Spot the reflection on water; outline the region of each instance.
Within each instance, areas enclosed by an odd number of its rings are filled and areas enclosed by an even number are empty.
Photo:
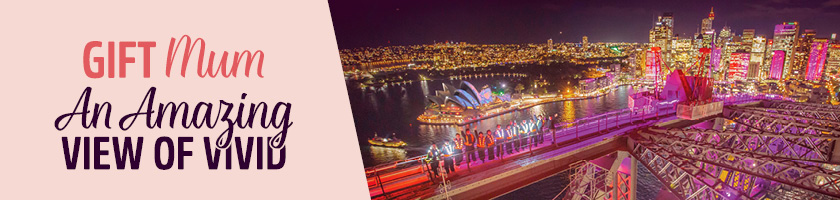
[[[571,101],[566,101],[564,102],[563,103],[563,110],[562,121],[565,122],[570,123],[574,121],[575,119],[575,114],[574,103]]]
[[[401,160],[406,159],[406,150],[399,148],[382,147],[376,146],[369,146],[369,150],[372,157],[376,163],[384,163],[392,161]]]
[[[457,85],[461,81],[453,80],[433,80],[422,82],[415,82],[402,85],[394,85],[378,89],[361,89],[354,85],[348,84],[348,92],[353,114],[364,163],[367,167],[396,160],[425,154],[428,146],[433,143],[439,143],[454,138],[455,133],[463,130],[465,126],[443,125],[428,125],[418,124],[416,117],[423,113],[426,103],[426,96],[442,89],[442,83]],[[483,131],[494,129],[497,124],[508,124],[512,120],[520,121],[524,119],[529,119],[536,115],[541,115],[545,116],[559,114],[564,122],[571,122],[575,119],[598,114],[627,107],[628,86],[622,86],[604,96],[585,100],[557,102],[539,105],[527,109],[511,112],[471,124],[470,127]],[[368,147],[367,139],[372,138],[376,132],[381,135],[396,133],[397,137],[407,142],[409,146],[398,156],[383,152],[392,150],[378,150],[374,147]],[[474,79],[468,80],[479,88],[494,81],[488,78]]]

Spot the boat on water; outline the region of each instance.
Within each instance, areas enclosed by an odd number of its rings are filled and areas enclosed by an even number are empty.
[[[400,148],[407,146],[407,144],[403,141],[395,137],[395,133],[394,135],[393,133],[391,137],[380,137],[375,134],[374,138],[369,139],[368,141],[370,145],[375,146],[385,147]]]

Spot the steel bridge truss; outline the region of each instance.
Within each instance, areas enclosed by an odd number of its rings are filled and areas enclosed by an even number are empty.
[[[670,188],[674,194],[683,199],[758,199],[766,195],[768,191],[772,191],[771,187],[777,187],[781,184],[807,190],[801,193],[803,198],[808,197],[826,195],[836,198],[840,197],[840,173],[823,168],[817,163],[781,157],[753,150],[738,149],[744,145],[721,144],[720,142],[708,142],[703,139],[715,138],[714,135],[721,136],[718,132],[700,133],[696,131],[682,131],[644,130],[630,136],[636,141],[633,145],[633,154],[664,183],[670,184]],[[736,137],[728,141],[738,140]],[[696,136],[691,138],[685,136]]]
[[[671,129],[667,130],[657,129],[652,129],[653,132],[664,135],[679,138],[684,138],[705,144],[709,144],[717,148],[723,148],[734,149],[751,152],[758,155],[780,159],[789,159],[801,161],[806,161],[818,163],[829,163],[835,143],[840,137],[836,137],[824,135],[797,134],[783,133],[775,133],[759,131],[723,131],[691,129]]]
[[[840,137],[840,130],[835,129],[840,127],[840,122],[836,121],[819,119],[815,118],[784,114],[781,112],[775,112],[763,110],[760,108],[730,107],[724,113],[724,117],[742,124],[756,130],[760,131],[776,133],[785,133],[796,134],[829,135],[833,137]]]
[[[561,199],[572,200],[627,200],[631,199],[631,193],[636,191],[630,188],[632,179],[630,174],[611,171],[588,161],[578,167],[571,177],[572,181],[569,186],[569,192]]]
[[[810,112],[818,112],[831,113],[833,119],[837,120],[840,115],[840,106],[824,104],[806,103],[800,103],[785,101],[766,101],[764,107],[790,110]]]

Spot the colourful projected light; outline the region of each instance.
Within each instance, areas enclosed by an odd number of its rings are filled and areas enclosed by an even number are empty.
[[[721,52],[721,48],[719,48],[715,47],[711,54],[710,62],[711,62],[712,69],[715,71],[717,71],[720,63],[722,53]]]
[[[730,57],[730,64],[728,72],[728,80],[743,80],[746,78],[746,74],[748,69],[750,57],[750,53],[732,53]]]
[[[806,80],[817,81],[821,80],[826,58],[828,46],[828,41],[816,41],[812,43],[810,55],[808,63],[807,71]]]
[[[648,50],[646,53],[647,59],[646,57],[646,62],[645,79],[649,81],[656,81],[657,74],[659,73],[660,68],[660,64],[657,57],[659,48],[653,47],[656,49]]]
[[[775,51],[774,51],[771,63],[770,75],[770,79],[772,79],[781,80],[782,76],[783,67],[784,67],[785,56],[785,52],[781,50],[777,50]]]

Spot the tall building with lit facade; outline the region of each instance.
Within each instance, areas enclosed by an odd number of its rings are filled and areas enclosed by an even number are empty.
[[[769,75],[768,79],[779,80],[783,79],[784,67],[786,56],[787,58],[785,51],[781,50],[777,50],[773,51],[772,56],[770,67]]]
[[[712,7],[708,18],[704,18],[702,21],[701,26],[701,33],[709,31],[713,29],[712,27],[713,19],[714,21],[714,16],[713,7]]]
[[[583,46],[587,46],[589,43],[588,38],[587,36],[583,36],[582,39],[582,44]]]
[[[732,41],[732,33],[730,27],[724,26],[721,30],[717,38],[716,39],[715,46],[720,48],[722,51],[722,57],[721,61],[723,62],[720,66],[727,66],[730,60],[729,58],[733,53],[737,51],[739,46],[736,42]]]
[[[829,47],[827,51],[827,59],[825,68],[826,77],[827,77],[835,79],[840,79],[840,44],[836,43],[832,44],[829,44]]]
[[[751,43],[749,48],[751,56],[750,64],[750,68],[748,74],[748,79],[759,80],[764,80],[768,71],[768,69],[764,67],[767,66],[765,62],[765,51],[766,39],[760,36],[751,39]]]
[[[667,53],[673,37],[673,28],[674,22],[673,13],[667,12],[662,15],[657,17],[657,19],[654,23],[654,27],[652,31],[652,41],[653,45],[661,48],[663,52]]]
[[[817,82],[822,80],[826,59],[828,49],[829,45],[828,39],[814,39],[811,45],[808,62],[806,74],[806,80]]]
[[[652,82],[656,82],[661,75],[661,49],[657,47],[652,47],[651,49],[646,51],[646,56],[645,60],[646,64],[645,73],[645,81]]]
[[[808,66],[808,61],[810,56],[812,44],[816,36],[816,32],[811,29],[805,29],[796,39],[794,46],[792,58],[791,69],[791,75],[797,78],[801,78],[805,76],[806,70]]]
[[[657,41],[655,39],[656,31],[656,27],[653,27],[649,32],[649,43],[653,44]]]
[[[548,39],[547,42],[548,48],[551,49],[553,48],[553,39]]]
[[[729,56],[729,67],[727,73],[727,80],[732,81],[742,81],[746,80],[750,61],[750,53],[744,52],[739,52],[733,53]]]
[[[781,75],[780,79],[788,78],[792,70],[792,54],[796,41],[796,39],[799,33],[799,26],[798,22],[784,22],[784,23],[776,25],[774,31],[772,47],[768,49],[773,50],[773,61],[777,61],[776,54],[780,51],[784,52],[784,59],[781,60],[785,63],[779,63],[782,67]],[[771,75],[773,75],[773,68],[778,63],[772,63],[771,70]]]
[[[730,42],[730,40],[732,37],[732,32],[730,27],[726,26],[724,26],[719,33],[718,37],[717,38],[717,44],[725,44],[728,42]]]
[[[696,52],[692,47],[692,38],[680,38],[672,41],[672,45],[670,56],[674,63],[691,64],[693,57]],[[673,65],[676,66],[678,65]]]
[[[755,37],[755,29],[744,29],[742,33],[742,36],[741,45],[740,49],[748,52],[752,52],[751,48],[754,44],[753,41]]]
[[[700,35],[703,37],[702,40],[702,45],[699,46],[702,48],[709,48],[711,47],[711,43],[714,41],[715,37],[715,31],[713,28],[714,15],[713,8],[712,8],[708,18],[704,18],[701,23]]]
[[[636,73],[637,77],[642,77],[646,75],[647,59],[646,61],[647,53],[649,51],[643,50],[639,50],[637,51],[636,52],[636,61],[637,69]]]

